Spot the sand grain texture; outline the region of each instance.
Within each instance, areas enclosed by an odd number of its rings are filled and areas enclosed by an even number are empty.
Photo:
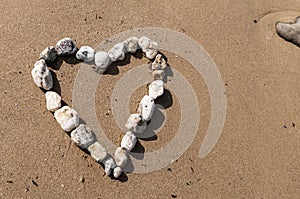
[[[295,17],[300,15],[300,2],[291,0],[283,1],[220,1],[216,0],[204,1],[130,1],[47,1],[11,1],[3,0],[0,5],[0,31],[1,37],[0,60],[0,94],[1,98],[0,133],[0,198],[173,198],[261,198],[297,198],[300,194],[300,99],[299,82],[300,48],[284,40],[276,35],[275,26],[276,21],[294,21]],[[72,143],[68,135],[62,131],[50,112],[46,111],[45,97],[42,91],[34,85],[30,72],[41,51],[48,46],[54,45],[60,38],[67,37],[74,39],[79,47],[85,45],[95,47],[102,41],[117,33],[139,27],[164,27],[184,33],[201,44],[211,56],[220,70],[225,85],[227,98],[227,113],[226,122],[221,136],[217,144],[208,156],[203,159],[198,159],[198,152],[210,121],[210,98],[204,81],[187,62],[166,51],[166,55],[174,68],[186,76],[198,95],[201,115],[201,125],[193,144],[176,162],[161,170],[145,174],[127,174],[123,182],[103,177],[104,171],[95,161]],[[96,100],[98,117],[109,138],[116,144],[121,132],[118,128],[108,128],[113,122],[113,117],[104,115],[110,107],[110,97],[113,86],[120,77],[134,65],[148,62],[145,58],[141,60],[132,58],[132,63],[119,69],[119,74],[105,77],[107,88],[97,90]],[[174,116],[169,116],[166,127],[155,141],[140,141],[146,151],[154,150],[164,145],[174,136],[180,112],[178,101],[174,97],[174,103],[167,111]],[[80,65],[63,63],[55,76],[59,80],[62,99],[71,106],[73,82]],[[136,96],[143,96],[142,88],[137,91]],[[134,110],[135,103],[129,105]]]

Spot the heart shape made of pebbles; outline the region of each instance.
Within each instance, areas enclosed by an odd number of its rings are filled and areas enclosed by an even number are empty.
[[[139,38],[135,37],[131,37],[122,42],[115,45],[107,52],[103,51],[96,52],[91,46],[82,46],[79,50],[76,46],[75,42],[70,38],[64,38],[58,41],[55,47],[51,46],[44,49],[41,53],[38,61],[35,63],[31,73],[34,83],[45,91],[46,103],[46,109],[54,113],[54,117],[63,130],[70,134],[71,140],[79,147],[88,151],[93,158],[99,163],[103,164],[106,175],[112,175],[116,179],[122,174],[122,169],[126,164],[129,158],[128,154],[134,147],[137,141],[136,134],[141,134],[146,129],[147,123],[152,117],[155,105],[154,100],[164,93],[164,84],[163,80],[165,76],[165,69],[169,66],[161,54],[158,53],[158,43],[144,36]],[[90,128],[84,124],[80,124],[78,112],[67,105],[62,107],[61,96],[57,93],[51,90],[53,86],[53,79],[47,63],[53,62],[60,56],[68,56],[76,54],[76,59],[86,62],[91,62],[94,60],[94,68],[96,72],[103,74],[112,62],[125,59],[125,53],[134,53],[140,48],[147,58],[154,61],[150,65],[153,72],[153,81],[149,86],[148,95],[145,95],[140,102],[137,113],[131,114],[128,118],[125,126],[128,130],[123,137],[120,145],[115,151],[113,155],[109,154],[103,145],[98,141]]]

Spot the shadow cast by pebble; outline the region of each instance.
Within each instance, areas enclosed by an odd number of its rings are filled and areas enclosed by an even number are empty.
[[[165,89],[164,92],[164,94],[156,99],[155,102],[156,105],[163,107],[163,109],[167,109],[173,105],[173,98],[171,92],[169,90]]]
[[[63,60],[64,61],[69,64],[74,65],[76,65],[82,62],[82,61],[77,59],[76,57],[76,53],[75,53],[71,55],[61,56]]]
[[[120,178],[112,178],[116,181],[118,181],[123,183],[128,181],[128,177],[125,172],[121,172],[123,173],[118,177]]]
[[[61,66],[63,63],[63,59],[61,57],[57,57],[53,62],[46,62],[47,66],[53,69],[54,70],[59,70]]]
[[[156,131],[162,126],[165,120],[165,116],[164,115],[159,108],[155,107],[152,117],[143,133],[141,135],[137,135],[138,138],[145,141],[153,141],[158,139],[157,134],[156,136]]]
[[[61,95],[61,89],[59,81],[55,72],[53,71],[51,71],[51,73],[53,81],[53,87],[49,90],[57,93],[60,95]]]

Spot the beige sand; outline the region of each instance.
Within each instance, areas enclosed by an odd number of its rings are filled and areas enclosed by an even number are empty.
[[[300,194],[300,137],[299,130],[300,122],[299,61],[300,49],[278,37],[275,32],[274,25],[276,21],[293,21],[300,13],[299,8],[300,2],[292,1],[221,1],[217,0],[203,1],[128,1],[122,3],[109,1],[73,1],[69,3],[60,1],[5,1],[0,4],[1,45],[0,90],[1,94],[0,139],[0,178],[0,198],[176,198],[298,198]],[[192,145],[176,162],[161,170],[145,174],[127,174],[127,178],[121,182],[103,176],[104,171],[94,160],[79,149],[71,142],[67,134],[63,132],[45,107],[45,98],[43,92],[34,85],[30,72],[40,52],[46,47],[67,36],[76,40],[78,46],[89,45],[93,47],[112,35],[132,28],[148,26],[164,27],[184,33],[200,43],[209,53],[220,70],[226,89],[228,106],[226,121],[221,137],[212,152],[203,159],[198,159],[198,152],[210,121],[210,98],[204,80],[183,60],[166,53],[175,68],[186,76],[198,94],[201,117],[201,126]],[[97,90],[98,117],[109,138],[117,144],[121,131],[117,128],[108,128],[114,121],[111,115],[104,115],[110,107],[110,96],[114,83],[127,71],[137,63],[146,63],[146,59],[136,61],[121,69],[118,75],[105,77],[108,88]],[[152,151],[166,144],[174,135],[179,117],[179,105],[175,98],[174,103],[168,110],[169,117],[165,128],[155,141],[141,142],[146,151]],[[62,98],[71,105],[73,82],[80,65],[63,64],[57,74],[62,92]],[[143,87],[131,99],[140,99]],[[135,106],[134,101],[131,108]]]

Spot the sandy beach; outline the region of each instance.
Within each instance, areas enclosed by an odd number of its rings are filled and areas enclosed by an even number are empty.
[[[1,42],[0,55],[0,92],[1,100],[0,131],[0,198],[175,198],[298,198],[300,194],[300,93],[299,89],[300,71],[300,48],[282,39],[276,34],[275,25],[277,21],[293,22],[300,13],[300,1],[228,1],[195,1],[168,0],[164,1],[59,1],[11,1],[3,0],[1,4],[0,23]],[[104,169],[86,153],[78,148],[56,122],[51,112],[47,111],[44,93],[32,82],[31,71],[42,50],[66,36],[74,39],[78,47],[85,45],[97,48],[101,42],[121,32],[143,27],[156,27],[174,30],[191,38],[201,45],[210,56],[220,72],[226,92],[227,107],[225,123],[217,143],[207,156],[199,159],[199,150],[211,122],[211,97],[204,79],[187,60],[171,52],[162,50],[172,68],[184,76],[195,91],[198,102],[189,106],[199,106],[200,123],[196,136],[187,150],[177,160],[165,167],[155,171],[146,173],[126,173],[118,180],[105,176]],[[138,65],[146,64],[150,61],[145,58],[130,57],[130,62],[124,66],[117,67],[117,73],[104,75],[96,90],[95,102],[98,121],[109,140],[117,146],[122,132],[110,111],[113,90],[118,81],[129,71]],[[155,151],[167,145],[176,135],[182,113],[179,100],[171,91],[172,103],[165,109],[167,116],[164,126],[153,140],[140,140],[138,153]],[[80,68],[80,64],[63,62],[59,69],[52,69],[59,83],[62,99],[72,107],[72,95],[76,76]],[[133,112],[146,90],[145,85],[141,85],[130,98],[129,110]]]

